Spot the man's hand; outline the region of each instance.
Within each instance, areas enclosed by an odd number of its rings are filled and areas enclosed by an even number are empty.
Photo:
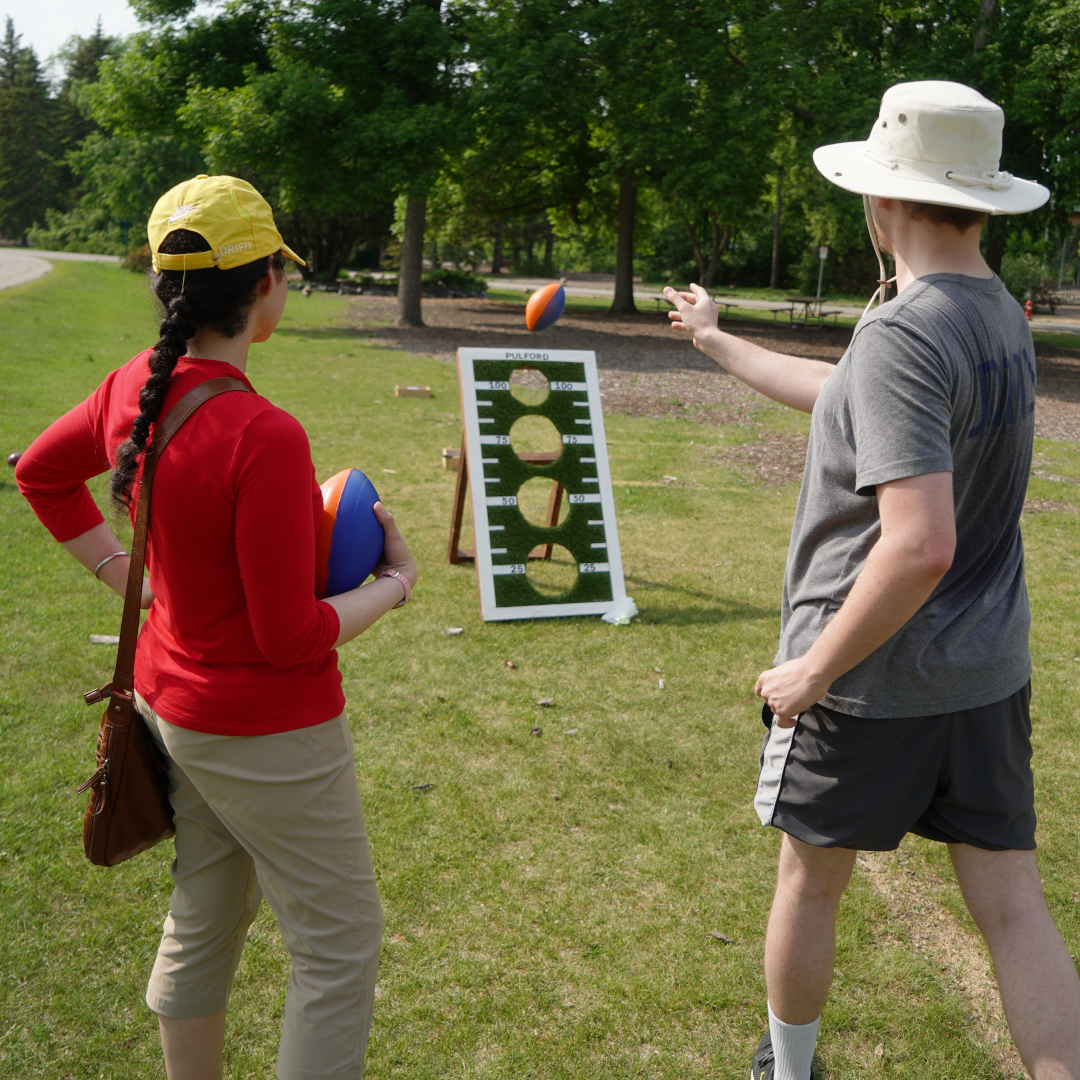
[[[796,716],[818,702],[832,683],[888,640],[918,612],[952,564],[956,542],[951,472],[937,472],[887,482],[875,486],[882,530],[843,604],[802,658],[789,661],[759,675],[754,692],[766,700],[782,727],[792,727]]]
[[[804,657],[788,661],[759,675],[755,687],[755,693],[766,701],[775,716],[779,727],[789,728],[794,726],[798,715],[818,702],[828,689],[829,681],[821,675],[813,672]]]
[[[717,332],[718,308],[705,290],[696,284],[691,284],[691,292],[680,292],[670,287],[665,287],[664,292],[665,298],[676,307],[676,311],[670,311],[668,315],[674,329],[681,330],[691,334],[694,346],[705,352],[704,340],[710,332]]]

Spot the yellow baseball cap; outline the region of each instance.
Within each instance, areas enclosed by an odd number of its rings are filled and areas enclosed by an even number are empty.
[[[202,173],[193,179],[177,185],[159,199],[151,215],[147,228],[155,273],[164,270],[194,270],[214,267],[228,269],[243,265],[279,251],[286,257],[302,266],[307,264],[285,244],[275,225],[272,210],[264,198],[246,181],[230,176],[210,176]],[[212,248],[208,251],[182,254],[159,253],[158,249],[168,234],[176,229],[184,229],[200,234]]]

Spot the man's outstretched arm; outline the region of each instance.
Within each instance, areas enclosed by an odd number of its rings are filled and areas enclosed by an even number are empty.
[[[754,389],[780,403],[807,413],[811,412],[823,385],[834,369],[833,364],[769,351],[743,339],[720,331],[717,326],[718,310],[706,291],[697,285],[691,285],[692,292],[679,292],[669,287],[664,290],[665,296],[677,309],[668,313],[674,328],[691,334],[694,346],[713,359],[733,375]]]
[[[876,485],[882,532],[842,606],[806,654],[760,674],[754,691],[769,704],[781,727],[791,727],[797,715],[820,700],[834,680],[859,663],[896,633],[923,605],[951,565],[956,545],[952,472],[936,472]]]

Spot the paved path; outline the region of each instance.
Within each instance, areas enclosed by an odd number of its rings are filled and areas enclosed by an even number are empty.
[[[114,256],[64,252],[43,251],[29,248],[0,246],[0,290],[13,286],[28,283],[49,273],[52,269],[51,260],[105,262],[116,264],[120,261],[118,257]]]
[[[566,295],[611,298],[614,294],[614,286],[600,283],[579,283],[571,280],[563,284]],[[498,289],[519,289],[530,292],[559,279],[508,278],[504,280],[489,277],[489,286]],[[724,304],[742,308],[771,310],[784,301],[775,301],[721,296],[717,298]],[[647,287],[636,283],[633,287],[635,300],[652,300],[663,297],[662,291],[654,287]],[[859,317],[864,309],[827,302],[829,310],[838,310],[846,317]]]
[[[603,283],[581,283],[569,281],[563,284],[566,294],[572,296],[613,297],[614,287]],[[1034,317],[1029,324],[1033,330],[1080,334],[1080,321],[1059,321],[1060,317],[1048,318]],[[556,280],[548,278],[508,278],[504,280],[489,278],[491,286],[498,289],[519,289],[530,292]],[[773,310],[779,301],[770,301],[721,296],[717,298],[722,304],[743,308]],[[830,310],[836,310],[846,318],[860,318],[864,308],[826,301],[825,306]],[[662,296],[661,290],[634,284],[634,300],[648,301]]]

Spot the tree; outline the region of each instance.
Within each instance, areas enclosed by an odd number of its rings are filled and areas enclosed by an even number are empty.
[[[21,37],[15,33],[11,17],[6,20],[5,35],[0,44],[0,234],[25,243],[28,229],[42,217],[56,195],[57,171],[53,133],[54,108],[49,96],[48,87],[33,50],[20,45]]]
[[[458,9],[439,0],[311,0],[295,41],[296,54],[311,68],[324,68],[334,85],[341,88],[355,114],[355,129],[367,173],[383,197],[402,195],[407,197],[399,278],[396,325],[422,325],[421,294],[422,261],[427,198],[439,178],[448,157],[467,146],[470,117],[464,99],[469,80],[462,64],[465,45]]]

